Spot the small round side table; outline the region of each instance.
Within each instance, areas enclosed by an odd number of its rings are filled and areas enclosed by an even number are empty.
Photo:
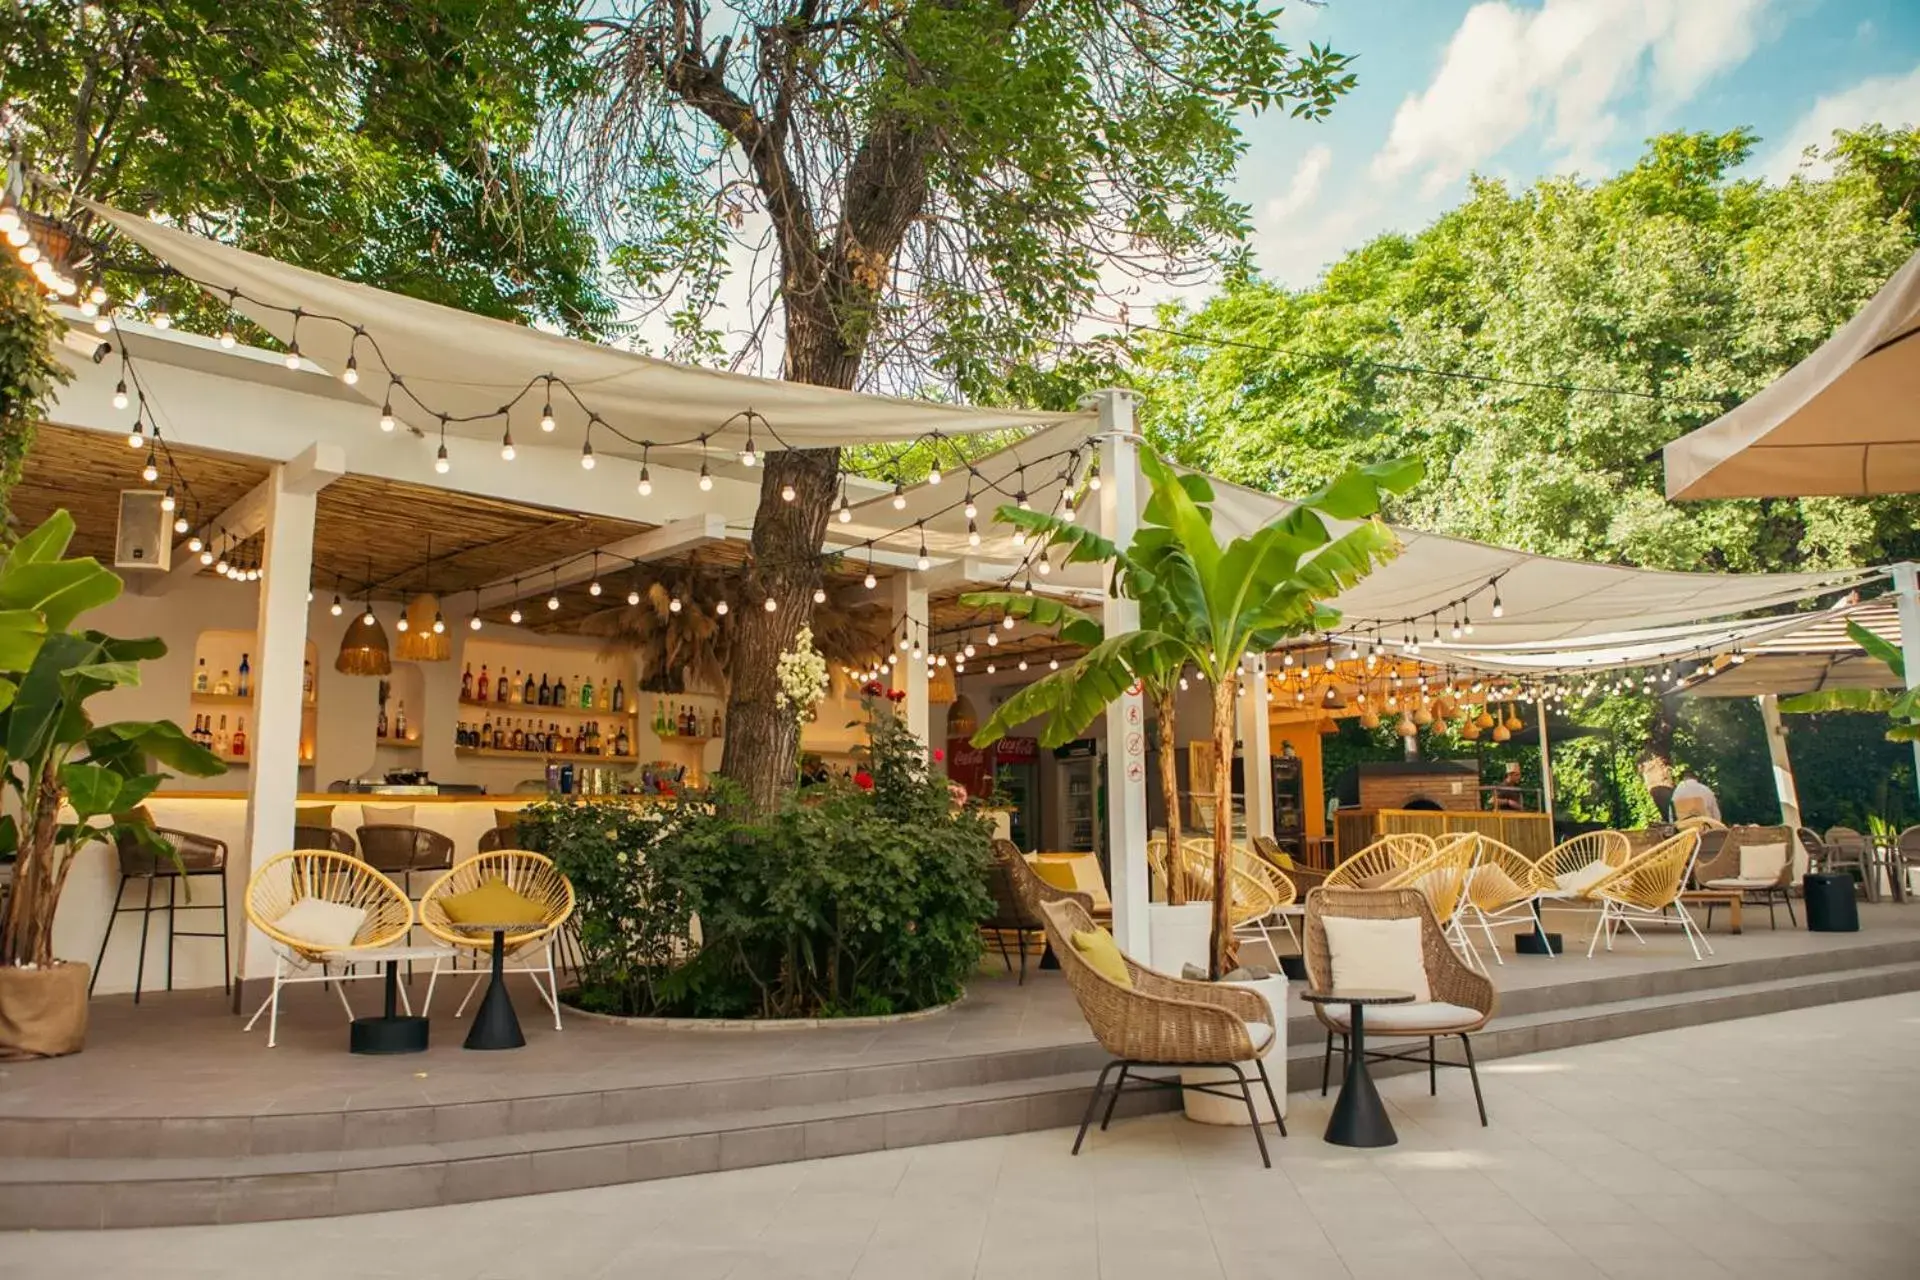
[[[1303,991],[1301,999],[1317,1005],[1344,1004],[1350,1006],[1350,1022],[1343,1082],[1325,1133],[1325,1141],[1334,1145],[1369,1148],[1395,1145],[1398,1139],[1367,1067],[1363,1012],[1366,1006],[1412,1003],[1415,998],[1412,992],[1385,989],[1337,988],[1330,991]]]

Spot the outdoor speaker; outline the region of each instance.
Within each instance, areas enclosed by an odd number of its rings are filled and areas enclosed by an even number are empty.
[[[172,544],[171,534],[172,518],[162,507],[164,493],[152,490],[126,490],[120,492],[120,508],[113,564],[117,570],[169,570]]]

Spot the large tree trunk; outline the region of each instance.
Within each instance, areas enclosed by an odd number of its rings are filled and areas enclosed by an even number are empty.
[[[1213,734],[1215,749],[1215,784],[1212,951],[1211,977],[1217,981],[1230,967],[1232,936],[1229,912],[1233,855],[1231,814],[1232,800],[1231,768],[1234,750],[1236,681],[1229,675],[1213,683]]]
[[[1176,750],[1175,695],[1171,686],[1155,693],[1156,725],[1160,766],[1160,778],[1166,812],[1167,888],[1169,905],[1184,905],[1187,899],[1184,870],[1181,855],[1181,829]]]
[[[820,554],[837,486],[840,452],[836,449],[768,450],[765,459],[752,536],[747,592],[735,615],[726,730],[720,772],[744,788],[750,806],[761,813],[771,809],[793,784],[799,729],[791,712],[777,701],[777,660],[812,614],[812,594],[820,579]],[[804,308],[789,300],[785,379],[851,389],[859,369],[859,355],[846,351],[823,308]],[[784,500],[781,490],[790,483],[796,493],[792,501]],[[777,602],[775,611],[763,608],[767,597]]]

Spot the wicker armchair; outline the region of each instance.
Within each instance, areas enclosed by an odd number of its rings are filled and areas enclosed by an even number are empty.
[[[1047,932],[1075,999],[1097,1040],[1115,1058],[1101,1069],[1072,1149],[1077,1156],[1102,1095],[1107,1098],[1100,1129],[1107,1129],[1120,1093],[1128,1088],[1192,1088],[1245,1101],[1264,1165],[1272,1167],[1245,1064],[1252,1062],[1282,1137],[1287,1131],[1263,1061],[1276,1040],[1272,1009],[1259,993],[1236,985],[1186,981],[1164,975],[1126,958],[1131,987],[1121,985],[1098,972],[1071,943],[1073,933],[1091,931],[1096,923],[1078,902],[1056,899],[1041,906]],[[1230,1070],[1239,1084],[1183,1086],[1179,1076],[1132,1074],[1138,1067],[1216,1066]],[[1117,1068],[1119,1073],[1108,1092],[1108,1076]]]
[[[357,856],[358,847],[352,835],[344,831],[328,826],[296,825],[293,831],[293,849],[298,850],[324,850],[351,856]]]
[[[1256,835],[1250,841],[1253,850],[1261,859],[1284,874],[1295,886],[1296,892],[1302,894],[1324,883],[1331,870],[1304,866],[1299,859],[1288,854],[1273,837]]]
[[[1861,891],[1869,901],[1878,901],[1878,886],[1871,872],[1873,860],[1871,844],[1863,834],[1854,828],[1835,826],[1828,829],[1822,841],[1824,848],[1824,871],[1849,871],[1857,877]]]
[[[1243,874],[1257,882],[1270,900],[1266,918],[1261,923],[1270,920],[1298,946],[1299,939],[1287,915],[1282,910],[1295,904],[1299,897],[1299,888],[1291,876],[1247,847],[1235,846],[1236,879]],[[1279,957],[1268,930],[1263,926],[1262,933],[1277,962]]]
[[[294,851],[271,858],[252,875],[245,896],[247,920],[273,944],[276,960],[271,992],[243,1029],[250,1031],[263,1013],[270,1010],[268,1048],[277,1045],[277,1015],[281,988],[299,982],[330,982],[351,1020],[353,1015],[341,983],[359,975],[330,973],[323,967],[333,962],[352,966],[356,957],[402,943],[413,923],[412,905],[398,885],[360,859],[329,851]],[[318,943],[281,925],[295,904],[311,897],[365,913],[351,941],[345,945]],[[322,965],[319,974],[305,972]]]
[[[1714,951],[1688,910],[1681,896],[1699,847],[1699,830],[1689,828],[1630,859],[1593,886],[1588,896],[1603,907],[1589,948],[1590,959],[1603,933],[1611,952],[1615,935],[1622,925],[1645,945],[1633,920],[1663,920],[1671,910],[1681,923],[1697,961]]]
[[[540,962],[508,966],[524,971],[554,1015],[556,1031],[562,1029],[553,956],[555,937],[572,916],[575,904],[574,887],[546,855],[520,850],[501,850],[466,858],[430,885],[419,902],[420,925],[434,938],[456,948],[491,954],[491,935],[459,927],[445,911],[445,898],[479,888],[488,881],[498,881],[544,907],[540,921],[505,935],[504,948],[508,959],[531,957],[537,949]],[[487,973],[477,974],[454,1014],[459,1018]]]
[[[1027,934],[1042,930],[1043,926],[1017,888],[1009,858],[997,851],[987,870],[987,886],[994,903],[993,913],[982,922],[982,927],[992,935],[1009,973],[1014,971],[1013,950],[1018,952],[1018,984],[1023,986],[1026,969]],[[1008,942],[1009,933],[1014,938],[1011,951]],[[1015,852],[1013,860],[1025,861]]]
[[[512,827],[495,826],[482,833],[477,842],[477,853],[489,853],[516,847],[518,832]]]
[[[1018,847],[1007,839],[994,839],[993,846],[994,855],[1008,866],[1016,893],[1021,896],[1031,917],[1039,919],[1045,902],[1072,901],[1100,924],[1110,923],[1111,911],[1098,911],[1090,894],[1081,891],[1064,889],[1049,883],[1041,878]]]
[[[1495,923],[1506,924],[1520,922],[1533,926],[1538,923],[1537,904],[1541,897],[1558,888],[1545,868],[1552,853],[1534,861],[1507,844],[1490,837],[1480,836],[1478,860],[1466,882],[1463,915],[1479,925],[1498,964],[1505,965],[1493,927]]]
[[[388,876],[396,878],[412,900],[412,879],[415,874],[448,870],[453,864],[455,847],[451,839],[441,833],[416,826],[396,824],[361,825],[357,831],[362,856],[367,863]]]
[[[1438,852],[1432,837],[1417,833],[1385,835],[1343,860],[1329,872],[1323,883],[1327,888],[1391,888],[1415,865]]]
[[[1770,927],[1776,928],[1775,907],[1782,902],[1786,905],[1791,925],[1797,926],[1789,891],[1794,877],[1794,834],[1787,826],[1732,826],[1721,833],[1703,832],[1701,849],[1693,866],[1692,883],[1706,889],[1739,891],[1743,900],[1768,906]],[[1774,844],[1783,846],[1784,858],[1771,875],[1747,876],[1742,873],[1742,851],[1747,848]],[[1709,849],[1708,837],[1715,834],[1724,836],[1717,849]],[[1713,905],[1710,901],[1707,907],[1706,928],[1711,930]]]
[[[1476,953],[1461,924],[1460,913],[1465,904],[1465,886],[1478,857],[1479,837],[1471,833],[1451,833],[1437,838],[1435,853],[1418,862],[1401,877],[1392,882],[1391,888],[1416,888],[1426,897],[1445,935],[1471,966],[1481,967]]]
[[[1430,1001],[1403,1005],[1383,1005],[1367,1013],[1365,1031],[1369,1037],[1425,1039],[1424,1057],[1417,1048],[1401,1051],[1366,1051],[1367,1061],[1405,1061],[1429,1066],[1430,1094],[1437,1094],[1437,1069],[1444,1065],[1468,1070],[1482,1126],[1488,1123],[1470,1037],[1484,1027],[1497,1008],[1497,994],[1489,978],[1473,970],[1453,948],[1425,895],[1416,889],[1364,890],[1330,886],[1308,893],[1304,929],[1305,963],[1311,987],[1320,991],[1338,988],[1326,926],[1328,918],[1420,919],[1422,957],[1431,995]],[[1322,1096],[1328,1091],[1336,1036],[1343,1060],[1351,1050],[1350,1013],[1343,1005],[1314,1005],[1315,1014],[1329,1034],[1323,1064]],[[1460,1038],[1464,1061],[1454,1062],[1438,1059],[1437,1041],[1450,1035]]]

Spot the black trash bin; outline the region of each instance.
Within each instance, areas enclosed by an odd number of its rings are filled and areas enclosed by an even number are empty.
[[[1837,932],[1852,932],[1860,930],[1855,894],[1855,880],[1852,875],[1839,873],[1809,873],[1802,878],[1808,931]]]

